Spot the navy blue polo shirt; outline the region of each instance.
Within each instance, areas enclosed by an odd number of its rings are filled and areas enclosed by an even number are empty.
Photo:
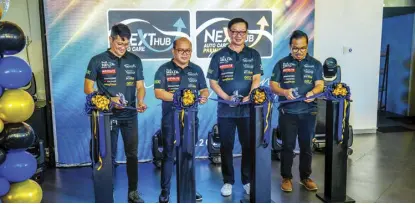
[[[244,97],[248,96],[252,84],[253,76],[259,74],[263,75],[261,59],[260,54],[254,49],[244,46],[243,50],[239,53],[236,52],[226,46],[214,54],[211,60],[207,74],[207,78],[217,81],[222,90],[230,96],[233,95],[234,91],[238,91],[238,94]],[[218,117],[233,118],[249,117],[250,113],[249,109],[249,105],[243,105],[235,107],[230,107],[229,105],[222,103],[218,103],[217,115]],[[222,99],[219,95],[217,99]]]
[[[163,89],[168,92],[173,93],[179,89],[183,89],[185,88],[193,90],[201,90],[207,88],[206,82],[203,71],[199,66],[195,64],[190,62],[187,67],[183,69],[178,66],[172,60],[160,66],[155,75],[154,84],[154,89]],[[163,101],[162,104],[162,110],[163,116],[174,110],[173,102]]]
[[[116,56],[108,50],[95,56],[90,60],[85,77],[96,82],[99,91],[110,97],[116,97],[118,93],[122,93],[128,102],[127,106],[136,108],[136,81],[144,80],[142,63],[140,58],[133,53],[127,52],[120,58]],[[121,120],[125,120],[132,119],[137,116],[137,111],[128,109],[115,109],[114,107],[113,112],[112,119]]]
[[[319,80],[323,80],[323,76],[322,65],[318,60],[308,55],[303,60],[299,61],[293,58],[290,53],[290,55],[278,61],[274,67],[273,72],[271,77],[271,81],[278,82],[283,89],[297,88],[300,97],[305,97],[307,93],[313,89],[315,85],[315,81]],[[279,109],[287,113],[297,114],[304,113],[308,113],[317,111],[317,105],[315,101],[308,103],[302,101],[289,103],[280,104]],[[287,100],[285,96],[279,96],[279,101]]]

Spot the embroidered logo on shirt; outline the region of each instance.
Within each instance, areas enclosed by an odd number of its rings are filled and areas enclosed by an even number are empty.
[[[223,69],[233,68],[233,64],[222,64],[224,65],[220,65],[220,67],[218,68]]]
[[[167,81],[170,82],[179,82],[180,81],[180,77],[167,77]]]
[[[115,74],[116,73],[116,69],[105,69],[101,71],[103,75],[110,74]]]

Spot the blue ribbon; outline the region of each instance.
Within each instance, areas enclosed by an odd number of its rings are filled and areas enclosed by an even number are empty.
[[[344,99],[340,100],[339,99],[338,116],[338,120],[337,137],[337,141],[338,143],[342,142],[343,138],[342,136],[343,134],[343,118],[346,116],[342,115],[345,113],[343,113],[344,109],[344,101],[345,103]]]
[[[180,89],[176,91],[175,92],[173,96],[173,106],[175,109],[174,117],[175,137],[175,146],[180,146],[181,142],[181,132],[184,132],[183,129],[188,127],[184,127],[184,124],[190,124],[189,117],[188,119],[188,114],[185,113],[188,111],[196,111],[198,107],[198,103],[200,99],[197,91],[188,89]],[[183,102],[183,98],[184,92],[189,90],[193,93],[194,97],[194,103],[186,106]],[[188,138],[188,134],[183,137]],[[187,123],[183,122],[187,119]]]
[[[310,97],[302,97],[291,100],[277,101],[274,100],[275,96],[272,92],[269,87],[262,86],[256,89],[264,91],[266,95],[266,99],[263,104],[261,104],[264,108],[263,115],[265,119],[265,123],[270,126],[270,119],[269,114],[267,118],[267,114],[272,108],[272,104],[277,103],[282,104],[303,101],[310,99],[320,98],[324,98],[327,100],[338,101],[340,102],[339,106],[338,125],[339,125],[337,134],[338,142],[342,142],[343,138],[343,117],[346,117],[343,112],[344,110],[344,104],[345,100],[351,101],[351,96],[350,89],[345,83],[337,83],[325,88],[324,92],[314,95]],[[240,105],[253,104],[253,99],[254,99],[253,95],[256,90],[252,90],[250,98],[250,101],[246,102],[236,101],[231,101],[220,99],[209,99],[211,100],[230,105],[236,106]],[[347,92],[346,96],[339,95],[335,95],[333,92],[339,84],[340,84],[345,88]],[[271,132],[269,127],[265,127],[264,138],[264,143],[268,145],[271,137]],[[349,108],[346,113],[348,115]],[[271,103],[271,105],[268,104]]]
[[[102,158],[104,158],[106,155],[106,151],[105,134],[104,117],[104,115],[102,114],[100,114],[98,119],[99,123],[99,133],[98,137],[99,143],[99,151]]]

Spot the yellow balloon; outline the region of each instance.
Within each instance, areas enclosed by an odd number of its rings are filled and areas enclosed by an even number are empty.
[[[14,183],[10,185],[10,189],[8,193],[2,197],[2,201],[6,203],[40,203],[43,197],[43,193],[41,188],[39,184],[34,181],[30,179],[29,179],[22,182]]]
[[[13,90],[6,90],[3,95],[0,99],[0,119],[7,122],[12,123],[24,122],[31,117],[34,111],[35,107],[34,101],[31,95],[27,92],[23,90],[15,89]]]
[[[4,128],[4,124],[2,120],[0,120],[0,134],[2,132]]]

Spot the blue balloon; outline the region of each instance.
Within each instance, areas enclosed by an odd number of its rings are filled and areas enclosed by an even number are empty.
[[[31,154],[25,151],[12,151],[7,153],[6,159],[2,165],[0,165],[0,175],[5,178],[10,182],[21,182],[26,180],[32,177],[33,176],[37,169],[37,162],[34,156]]]
[[[0,84],[3,88],[12,89],[17,89],[26,86],[31,81],[32,75],[32,71],[29,65],[22,59],[14,56],[9,56],[11,57],[4,57],[4,58],[0,60]]]
[[[5,195],[9,192],[10,188],[10,184],[9,181],[6,181],[8,180],[2,177],[0,177],[0,196],[4,196]]]

